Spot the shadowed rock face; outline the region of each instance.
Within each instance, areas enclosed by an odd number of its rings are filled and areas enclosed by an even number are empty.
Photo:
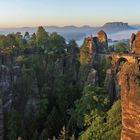
[[[98,85],[98,80],[97,71],[93,68],[92,68],[89,73],[87,79],[87,84],[93,85],[94,86]]]
[[[122,109],[122,129],[121,140],[140,140],[140,76],[139,78],[140,74],[139,66],[133,63],[134,64],[126,62],[122,67],[122,68],[118,74],[117,76],[118,80],[121,90]]]
[[[110,106],[111,105],[112,105],[116,98],[116,92],[117,94],[116,88],[117,90],[117,85],[115,80],[115,76],[112,69],[108,69],[106,73],[106,78],[105,79],[104,86],[106,89],[109,95]]]
[[[140,32],[139,30],[135,36],[134,32],[131,36],[130,40],[130,44],[131,52],[136,54],[140,54]]]
[[[134,47],[135,44],[134,44],[136,36],[133,32],[130,39],[130,48],[132,52]]]

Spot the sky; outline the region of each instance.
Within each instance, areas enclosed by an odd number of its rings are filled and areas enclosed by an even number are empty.
[[[118,21],[128,22],[130,24],[140,24],[140,0],[0,0],[0,27],[25,27],[38,26],[43,25],[41,26],[55,25],[59,26],[72,25],[80,26],[85,25],[96,26],[100,26],[107,22],[111,22]]]

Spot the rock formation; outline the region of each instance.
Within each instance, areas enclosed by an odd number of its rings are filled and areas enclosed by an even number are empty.
[[[106,73],[106,76],[104,85],[109,95],[110,106],[111,105],[112,105],[114,101],[116,98],[116,86],[115,77],[114,73],[112,69],[108,69]]]
[[[80,54],[83,54],[83,51],[85,55],[85,52],[89,55],[93,57],[95,57],[96,54],[102,53],[106,53],[108,48],[108,41],[107,36],[105,32],[101,30],[102,31],[100,31],[96,34],[98,35],[94,37],[90,36],[85,38],[83,45],[80,50]],[[87,58],[87,55],[86,56]]]
[[[139,65],[134,63],[130,63],[126,62],[122,67],[120,71],[117,76],[118,81],[120,86],[121,92],[122,110],[122,129],[121,140],[139,140],[140,138],[140,72]]]
[[[88,76],[87,80],[87,84],[93,85],[94,86],[98,85],[98,80],[97,71],[93,68],[92,68],[89,73]]]
[[[89,50],[89,54],[92,54],[93,52],[93,37],[91,36],[87,37],[85,40],[85,44],[86,46]]]
[[[135,46],[134,41],[135,43],[135,40],[136,36],[133,32],[130,39],[130,50],[133,51],[133,49]]]
[[[139,30],[135,36],[134,32],[131,36],[130,41],[130,48],[132,53],[136,54],[140,54],[140,32]]]
[[[105,23],[104,26],[105,27],[123,27],[127,28],[128,27],[128,23],[118,22],[107,22],[109,23]]]
[[[117,22],[107,22],[109,23],[105,23],[104,26],[103,26],[100,28],[98,29],[103,30],[107,33],[115,33],[120,31],[129,30],[135,29],[127,24],[129,23]]]
[[[98,43],[97,48],[99,53],[100,52],[103,53],[101,52],[106,52],[108,47],[108,45],[107,36],[105,32],[101,30],[101,31],[97,33]]]

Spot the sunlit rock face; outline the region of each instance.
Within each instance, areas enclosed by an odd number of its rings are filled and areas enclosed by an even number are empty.
[[[100,31],[99,31],[95,37],[89,36],[85,38],[83,46],[87,48],[88,48],[88,53],[91,55],[95,53],[105,53],[106,52],[108,47],[108,43],[107,34],[102,30]]]
[[[101,32],[100,30],[97,34],[98,42],[97,48],[98,46],[98,52],[106,52],[106,51],[108,47],[107,35],[106,34],[102,29]]]
[[[135,36],[134,32],[131,36],[130,40],[130,44],[131,52],[136,54],[140,54],[140,32],[139,30]]]
[[[139,67],[137,64],[131,63],[126,62],[122,67],[122,68],[118,74],[117,76],[118,80],[121,90],[122,112],[122,129],[121,140],[140,140],[140,72]]]

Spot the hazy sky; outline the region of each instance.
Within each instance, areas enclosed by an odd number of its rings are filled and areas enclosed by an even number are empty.
[[[80,26],[83,25],[87,25],[98,26],[110,21],[120,21],[129,22],[129,24],[140,24],[140,0],[0,0],[0,27],[12,27],[29,26],[50,25],[57,25],[61,26],[68,25],[76,25]]]

